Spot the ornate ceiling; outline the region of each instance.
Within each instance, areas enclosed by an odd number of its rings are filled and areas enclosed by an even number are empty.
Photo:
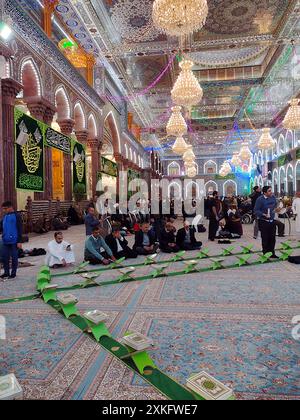
[[[188,53],[195,63],[194,71],[200,81],[204,91],[203,102],[193,110],[191,126],[194,133],[200,133],[204,138],[210,131],[210,138],[215,138],[214,144],[220,136],[224,139],[236,120],[245,128],[249,128],[249,116],[254,124],[260,125],[266,120],[272,121],[281,111],[295,88],[287,78],[292,78],[289,71],[292,60],[290,44],[291,38],[298,40],[300,31],[299,18],[300,5],[298,0],[208,0],[209,13],[206,24],[203,29],[194,35]],[[146,145],[149,130],[155,128],[160,137],[164,137],[164,128],[170,113],[171,102],[170,91],[179,71],[177,58],[174,61],[169,70],[158,83],[143,95],[137,95],[146,89],[157,77],[178,50],[178,41],[158,32],[153,26],[151,17],[153,0],[61,0],[55,10],[57,17],[73,34],[86,51],[94,53],[98,61],[98,65],[104,65],[121,90],[135,99],[130,102],[129,109],[134,112],[136,121],[143,126],[144,138]],[[201,142],[196,134],[196,141]]]

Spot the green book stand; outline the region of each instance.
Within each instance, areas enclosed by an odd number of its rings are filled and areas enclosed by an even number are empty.
[[[223,269],[225,268],[222,263],[224,262],[224,259],[214,259],[210,258],[210,262],[211,260],[213,264],[210,268],[213,270],[218,270]]]
[[[66,318],[70,318],[72,316],[80,315],[76,307],[77,302],[79,301],[73,295],[69,294],[61,293],[62,294],[57,295],[57,302],[59,303],[60,307]]]
[[[251,244],[247,246],[243,246],[241,245],[242,250],[242,254],[248,254],[252,253],[254,246],[255,245]]]
[[[286,241],[288,242],[282,242],[281,245],[281,249],[284,250],[290,250],[292,249],[292,245],[290,241]]]
[[[154,269],[155,270],[150,273],[150,276],[154,278],[166,276],[165,270],[170,266],[166,264],[167,265],[154,265],[153,267]]]
[[[181,251],[175,255],[171,260],[173,262],[175,262],[182,261],[184,256],[186,253],[186,251]]]
[[[158,255],[159,254],[152,254],[154,255],[147,256],[147,257],[144,264],[145,266],[154,264],[156,259]]]
[[[198,259],[202,259],[211,257],[209,255],[209,250],[210,252],[209,248],[205,248],[201,250],[196,257]]]
[[[190,260],[192,261],[186,261],[184,262],[186,266],[185,271],[184,269],[185,274],[187,274],[199,271],[196,269],[198,268],[196,268],[199,262],[200,261],[194,260]]]
[[[121,276],[117,279],[117,282],[121,283],[125,281],[132,280],[135,278],[131,275],[135,272],[135,267],[127,267],[129,268],[120,269]]]
[[[50,282],[50,274],[48,277],[47,275],[43,273],[39,273],[37,277],[37,289],[38,291],[42,291]]]
[[[269,253],[268,253],[264,255],[260,256],[258,262],[262,264],[268,263],[270,260],[273,254],[271,252]]]
[[[286,249],[288,250],[283,250],[279,251],[281,252],[280,260],[283,261],[287,261],[292,254],[293,253],[293,249]]]
[[[240,267],[244,266],[249,265],[249,260],[251,257],[251,255],[245,255],[243,256],[237,256],[238,262],[237,261],[236,266]]]
[[[121,265],[125,260],[127,258],[123,257],[121,259],[117,260],[116,261],[111,263],[108,268],[109,269],[115,269],[121,266]]]
[[[84,282],[80,284],[82,288],[85,288],[89,286],[98,284],[95,280],[99,277],[100,273],[84,273],[80,275],[84,280]]]
[[[73,274],[77,274],[81,271],[87,266],[89,265],[89,262],[84,262],[78,266],[73,272]]]
[[[233,255],[233,250],[234,252],[235,248],[234,246],[230,246],[232,247],[224,248],[223,251],[222,256],[229,256]]]
[[[52,300],[54,301],[58,300],[57,299],[56,293],[58,285],[52,284],[47,284],[42,290],[42,296],[45,303],[47,303]]]
[[[105,320],[107,319],[107,316],[99,311],[91,311],[93,312],[88,312],[83,315],[84,318],[88,325],[88,328],[94,337],[97,342],[99,342],[101,338],[105,336],[107,337],[111,337],[111,335],[107,328],[105,324]]]

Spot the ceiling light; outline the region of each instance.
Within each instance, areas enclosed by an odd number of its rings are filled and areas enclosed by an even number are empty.
[[[168,136],[173,136],[178,137],[182,136],[187,133],[187,125],[181,113],[181,108],[180,106],[176,106],[172,108],[172,114],[167,125],[166,129]]]
[[[196,31],[199,31],[205,24],[208,13],[208,9],[207,0],[155,0],[153,4],[153,21],[155,26],[162,31],[172,36],[177,36],[188,35]]]
[[[263,128],[263,132],[259,140],[258,144],[258,148],[262,150],[266,150],[274,148],[276,143],[275,142],[270,133],[270,128]]]
[[[299,99],[295,98],[290,101],[290,106],[284,119],[282,124],[285,129],[290,130],[299,130],[300,128],[300,112]]]
[[[249,144],[247,142],[242,145],[241,150],[239,154],[239,158],[240,157],[242,161],[246,161],[251,159],[252,155],[252,154],[249,148]]]
[[[203,96],[203,91],[197,79],[192,71],[192,68],[194,64],[191,60],[183,60],[179,65],[182,70],[171,92],[172,99],[175,104],[187,107],[190,107],[198,104],[202,100]]]
[[[172,149],[175,154],[182,155],[188,150],[188,146],[183,137],[178,137],[175,142],[172,148]]]
[[[11,34],[12,32],[11,28],[4,22],[0,22],[0,35],[2,39],[7,40]]]

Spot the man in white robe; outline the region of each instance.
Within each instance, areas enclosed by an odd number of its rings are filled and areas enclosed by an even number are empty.
[[[60,232],[56,232],[54,236],[54,240],[50,241],[48,244],[48,253],[46,259],[46,264],[52,268],[65,267],[74,263],[75,263],[75,258],[73,250],[73,246],[71,245],[63,239],[63,234]]]
[[[293,212],[296,216],[297,214],[296,221],[296,232],[299,233],[300,233],[300,193],[299,191],[296,195],[296,197],[293,202]]]

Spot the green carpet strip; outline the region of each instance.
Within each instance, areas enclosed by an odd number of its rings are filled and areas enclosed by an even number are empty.
[[[219,258],[233,256],[247,255],[252,254],[256,254],[260,252],[259,250],[253,251],[254,245],[250,244],[249,246],[242,246],[240,251],[235,253],[235,247],[223,248],[223,253],[216,255],[210,255],[210,251],[209,248],[202,248],[196,256],[188,258],[182,258],[186,253],[184,250],[175,255],[172,259],[166,260],[161,260],[157,261],[150,256],[146,258],[146,262],[137,264],[130,264],[130,266],[135,268],[147,266],[154,264],[156,265],[167,264],[171,264],[172,262],[183,261],[191,261],[196,259],[203,260],[213,258]],[[123,258],[108,266],[101,268],[90,269],[86,270],[84,268],[90,263],[83,263],[78,266],[74,271],[52,274],[53,278],[63,277],[75,274],[92,273],[101,273],[122,268],[126,268],[128,266],[121,264],[126,260]],[[293,250],[300,249],[300,241],[294,248],[290,241],[281,243],[281,248],[276,249],[276,251]]]
[[[136,356],[128,348],[111,337],[104,335],[97,340],[87,332],[89,326],[85,319],[80,314],[68,318],[70,322],[82,331],[87,334],[100,344],[100,346],[125,365],[132,371],[143,379],[170,400],[186,400],[190,401],[201,400],[205,399],[193,393],[157,368],[149,356],[144,354],[146,352],[139,352],[140,356],[142,355],[143,361],[140,360],[139,369],[133,359]],[[61,312],[61,305],[56,301],[51,300],[47,303],[59,312]],[[147,363],[152,363],[148,367]]]

